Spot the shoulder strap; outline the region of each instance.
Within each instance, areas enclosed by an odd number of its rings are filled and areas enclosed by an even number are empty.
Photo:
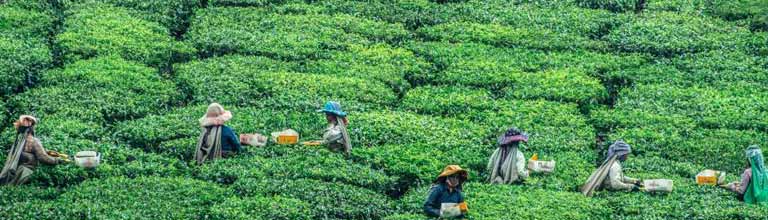
[[[0,174],[0,185],[4,185],[13,180],[13,176],[16,172],[21,154],[26,143],[26,138],[27,132],[25,132],[17,135],[13,145],[9,152],[9,156],[7,158],[4,166]]]

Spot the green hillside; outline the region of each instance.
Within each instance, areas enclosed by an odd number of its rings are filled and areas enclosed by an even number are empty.
[[[102,152],[104,164],[90,171],[71,165],[38,167],[28,185],[0,187],[0,219],[426,219],[421,208],[432,181],[444,166],[454,163],[470,170],[469,182],[463,187],[469,206],[469,219],[767,219],[768,208],[744,204],[732,193],[720,188],[696,185],[694,176],[703,169],[724,170],[729,181],[737,180],[744,167],[744,148],[755,143],[767,148],[768,134],[768,0],[210,0],[7,0],[0,3],[0,158],[3,162],[16,134],[11,124],[20,114],[33,114],[41,120],[36,132],[45,148],[73,155],[82,149]],[[250,148],[242,155],[198,166],[192,161],[199,131],[198,120],[211,102],[219,102],[235,116],[229,123],[237,133],[268,133],[290,128],[300,132],[302,140],[320,139],[326,125],[324,115],[314,112],[329,100],[339,101],[350,114],[349,130],[354,147],[349,158],[321,147],[272,145],[262,148]],[[522,151],[529,157],[536,152],[543,160],[557,160],[556,172],[549,175],[535,174],[522,185],[499,186],[486,183],[488,158],[496,147],[496,137],[510,127],[518,127],[530,134],[530,142]],[[634,147],[631,157],[624,165],[626,175],[646,179],[673,179],[676,190],[668,194],[601,192],[590,198],[580,195],[579,188],[603,159],[609,144],[621,138]]]

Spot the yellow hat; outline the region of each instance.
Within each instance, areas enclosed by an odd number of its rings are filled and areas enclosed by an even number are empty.
[[[469,178],[468,177],[468,172],[457,165],[449,165],[445,167],[438,177],[438,178],[452,176],[450,175],[458,174],[465,179]]]

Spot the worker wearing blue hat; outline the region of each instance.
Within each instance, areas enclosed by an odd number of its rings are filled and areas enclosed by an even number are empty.
[[[324,112],[329,125],[325,131],[323,137],[322,144],[327,146],[331,151],[342,151],[343,149],[344,154],[348,156],[351,150],[351,142],[346,128],[348,124],[347,113],[343,111],[339,103],[334,101],[329,101],[317,112]]]

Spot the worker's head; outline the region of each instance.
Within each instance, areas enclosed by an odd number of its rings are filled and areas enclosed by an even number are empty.
[[[622,162],[626,160],[629,153],[630,155],[631,151],[631,146],[623,141],[622,140],[618,140],[609,147],[606,159],[606,161],[610,160],[611,158],[615,156],[617,160],[622,161]]]
[[[21,133],[29,131],[28,130],[32,132],[33,135],[34,131],[34,127],[38,122],[38,121],[35,117],[28,115],[21,115],[18,120],[14,123],[14,127],[16,128],[18,133]]]
[[[457,165],[450,165],[446,166],[436,180],[435,183],[445,184],[449,187],[453,188],[460,187],[468,178],[468,172]]]
[[[500,147],[515,147],[519,146],[521,142],[527,142],[528,140],[528,135],[516,128],[510,128],[502,135],[498,138],[498,143]]]
[[[765,169],[764,159],[762,153],[761,149],[756,145],[750,145],[745,152],[748,162],[748,167],[755,169],[761,170],[761,171]]]

